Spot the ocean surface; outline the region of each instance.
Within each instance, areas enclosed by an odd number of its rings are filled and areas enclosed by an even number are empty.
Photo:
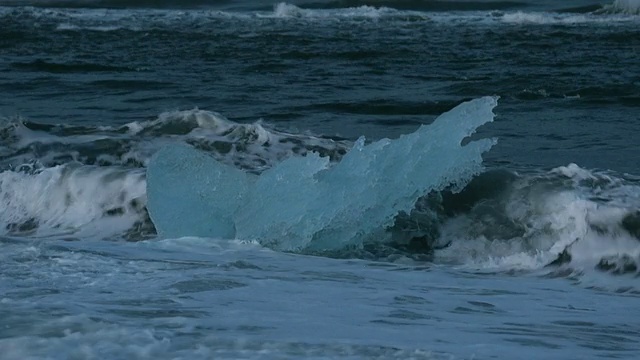
[[[640,77],[640,0],[540,0],[309,0],[278,3],[262,0],[0,0],[0,359],[637,359],[640,355]]]

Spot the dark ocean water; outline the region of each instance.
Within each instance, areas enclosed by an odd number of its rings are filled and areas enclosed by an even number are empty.
[[[256,1],[0,0],[0,237],[0,349],[6,358],[338,358],[543,358],[634,357],[638,350],[638,266],[640,262],[640,155],[640,1],[614,1],[306,1],[283,3]],[[216,159],[211,167],[186,154],[172,159],[172,145],[191,145]],[[497,144],[472,154],[456,144],[492,137]],[[451,110],[450,118],[427,128],[439,115]],[[147,183],[147,167],[157,175]],[[330,160],[323,164],[313,151]]]
[[[92,127],[150,120],[166,111],[197,108],[216,111],[237,122],[252,122],[260,119],[279,128],[353,139],[361,135],[374,139],[410,132],[462,101],[488,95],[502,96],[495,124],[481,133],[502,139],[487,160],[516,167],[554,167],[574,162],[584,167],[638,173],[639,163],[634,146],[639,124],[638,21],[632,16],[566,12],[543,14],[526,12],[529,4],[503,3],[399,2],[399,9],[414,6],[415,10],[360,8],[340,10],[342,3],[325,3],[327,9],[304,12],[281,4],[274,13],[272,3],[259,6],[263,11],[218,12],[216,2],[210,10],[148,10],[144,1],[131,10],[33,8],[15,7],[2,9],[2,91],[7,94],[0,104],[0,113],[7,117],[20,116],[37,124],[65,124]],[[104,2],[78,2],[74,5],[98,6]],[[115,1],[104,5],[123,7],[128,3]]]

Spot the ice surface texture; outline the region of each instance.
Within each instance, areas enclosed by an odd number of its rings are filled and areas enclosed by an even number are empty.
[[[430,126],[423,125],[417,131],[394,140],[384,139],[366,145],[361,137],[340,162],[332,166],[328,159],[315,154],[289,158],[258,176],[252,175],[219,162],[202,152],[183,145],[170,145],[158,152],[150,161],[147,172],[148,211],[161,237],[199,236],[203,237],[253,239],[278,250],[333,249],[375,241],[385,241],[390,236],[385,230],[393,225],[396,214],[410,211],[418,198],[431,191],[437,191],[451,185],[461,187],[482,170],[482,154],[495,144],[495,139],[484,139],[470,142],[463,146],[461,142],[481,125],[494,120],[493,108],[497,105],[497,97],[485,97],[464,103],[437,118]]]
[[[159,234],[165,237],[195,236],[210,237],[233,238],[236,232],[233,219],[233,215],[247,195],[249,187],[249,175],[238,169],[222,164],[205,153],[183,145],[170,145],[159,151],[152,159],[147,170],[147,189],[148,199],[147,208]]]

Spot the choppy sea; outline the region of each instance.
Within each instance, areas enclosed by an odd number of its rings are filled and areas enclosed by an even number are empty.
[[[278,3],[261,0],[0,0],[0,359],[637,359],[640,355],[640,89],[640,1],[542,0],[306,0]]]

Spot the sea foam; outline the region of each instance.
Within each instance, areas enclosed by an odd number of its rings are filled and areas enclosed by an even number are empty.
[[[640,15],[640,0],[616,0],[610,5],[605,6],[605,9],[613,12],[627,14],[636,15]]]
[[[4,234],[12,235],[49,236],[80,236],[106,238],[113,236],[121,236],[136,224],[144,221],[145,212],[144,207],[146,202],[144,172],[139,170],[128,170],[111,167],[82,166],[76,163],[57,166],[30,173],[7,170],[0,173],[0,227]]]
[[[440,235],[438,242],[449,244],[436,253],[435,260],[441,262],[456,263],[476,269],[494,270],[533,270],[552,266],[560,270],[570,269],[580,271],[597,269],[617,273],[636,273],[640,265],[640,187],[636,180],[627,180],[606,173],[584,169],[570,163],[547,172],[514,177],[501,185],[501,189],[477,202],[469,209],[444,220],[440,225]]]

